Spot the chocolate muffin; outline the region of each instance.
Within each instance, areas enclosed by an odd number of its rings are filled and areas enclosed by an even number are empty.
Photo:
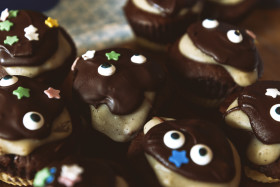
[[[0,25],[0,59],[1,75],[2,77],[7,74],[12,75],[20,75],[35,78],[40,81],[60,84],[70,70],[71,65],[76,56],[76,49],[72,40],[63,28],[59,26],[57,20],[47,17],[41,13],[28,10],[11,10],[5,9],[2,13]]]
[[[139,170],[143,169],[144,177],[143,181],[147,182],[146,186],[166,186],[170,187],[193,186],[238,186],[240,181],[240,162],[238,154],[234,147],[226,137],[222,131],[214,125],[205,121],[192,119],[188,120],[167,120],[160,118],[154,118],[146,124],[144,128],[144,135],[141,140],[133,140],[129,153],[130,160],[134,160],[135,170]],[[135,146],[141,147],[142,151],[138,151],[138,154],[145,154],[145,163],[136,156]],[[152,170],[152,174],[150,169],[143,167],[148,164]]]
[[[250,85],[259,79],[262,73],[262,61],[257,50],[255,43],[255,37],[252,32],[235,26],[220,22],[216,20],[208,19],[194,23],[190,26],[185,34],[174,44],[169,49],[169,59],[168,64],[180,91],[189,100],[208,106],[214,106],[218,104],[223,100],[225,96],[237,89]]]
[[[48,163],[64,156],[70,152],[75,151],[75,145],[67,141],[72,133],[72,124],[70,116],[59,94],[59,90],[54,89],[27,77],[7,75],[0,80],[0,119],[1,123],[0,130],[0,180],[15,185],[32,185],[32,180],[36,171],[40,169]]]
[[[151,113],[155,112],[157,106],[159,107],[158,93],[163,86],[165,81],[165,73],[161,65],[156,62],[151,60],[147,57],[132,50],[123,48],[113,48],[97,51],[89,51],[81,57],[77,59],[73,66],[74,74],[73,90],[75,100],[81,113],[86,119],[90,118],[90,123],[94,129],[106,135],[113,140],[119,142],[125,142],[131,140],[143,126]],[[165,95],[161,91],[160,95]]]
[[[254,180],[265,183],[280,182],[280,165],[279,161],[280,155],[280,142],[279,133],[280,129],[279,125],[280,119],[280,114],[279,110],[280,102],[280,81],[259,81],[252,85],[245,88],[241,92],[230,97],[224,103],[225,106],[223,112],[228,129],[229,136],[235,145],[239,152],[244,165],[245,173],[248,177]]]
[[[175,41],[184,33],[189,24],[197,20],[199,14],[202,8],[202,4],[200,0],[188,0],[184,1],[180,0],[163,1],[155,0],[128,0],[124,8],[124,12],[128,21],[136,36],[138,41],[145,46],[147,46],[152,49],[165,49],[167,44],[169,44]]]

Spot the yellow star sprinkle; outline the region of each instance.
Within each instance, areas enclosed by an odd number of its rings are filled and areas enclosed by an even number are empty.
[[[57,20],[55,19],[50,18],[52,17],[48,17],[46,21],[45,19],[45,23],[48,27],[53,28],[54,27],[58,27],[59,25]]]

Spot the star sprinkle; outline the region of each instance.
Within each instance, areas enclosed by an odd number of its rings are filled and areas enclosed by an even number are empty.
[[[169,157],[169,161],[175,164],[175,165],[178,169],[182,164],[186,164],[190,161],[189,160],[186,156],[186,151],[181,151],[173,150],[172,152],[172,156]]]
[[[16,90],[13,91],[13,95],[17,96],[18,99],[22,99],[24,97],[29,98],[30,96],[30,92],[29,94],[30,90],[30,89],[19,86]]]
[[[63,184],[67,186],[74,186],[75,183],[80,181],[81,179],[80,174],[83,173],[83,168],[75,164],[73,165],[63,165],[61,169],[61,174],[58,180],[60,184]]]
[[[109,53],[104,54],[107,56],[108,60],[113,60],[117,61],[119,58],[120,54],[115,52],[116,51],[112,51]]]
[[[45,19],[45,23],[48,27],[53,28],[54,27],[58,27],[59,25],[57,20],[55,19],[50,18],[52,17],[48,17],[46,21]]]
[[[280,91],[279,93],[278,89],[274,88],[268,88],[270,89],[266,89],[266,91],[265,95],[270,96],[274,98],[277,98],[275,97],[280,96]]]
[[[77,57],[71,67],[71,70],[74,71],[78,61],[80,58],[81,57]]]
[[[6,9],[1,12],[1,16],[0,19],[1,21],[5,21],[9,16],[9,12],[7,7]]]
[[[29,40],[31,41],[32,40],[39,40],[39,34],[35,32],[38,30],[38,29],[32,25],[30,25],[24,29],[25,33],[25,37]]]
[[[86,60],[94,58],[95,52],[95,50],[91,50],[87,51],[84,55],[83,53],[82,57],[85,61]]]
[[[53,98],[60,99],[60,90],[58,90],[54,89],[50,87],[46,90],[44,90],[44,92],[48,97],[48,98],[52,99]]]
[[[4,44],[10,45],[11,46],[15,43],[19,41],[18,37],[16,36],[7,36],[5,40],[4,39]]]
[[[19,11],[17,10],[10,10],[9,13],[9,18],[17,17],[17,15]]]
[[[0,23],[0,30],[3,31],[10,31],[10,29],[13,25],[13,23],[8,20],[5,21],[1,22]]]

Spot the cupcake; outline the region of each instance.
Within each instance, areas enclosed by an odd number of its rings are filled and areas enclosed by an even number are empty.
[[[75,149],[74,144],[66,141],[72,132],[72,122],[68,111],[65,107],[59,93],[60,91],[33,80],[29,77],[5,75],[0,81],[0,119],[1,123],[0,130],[0,180],[13,185],[32,185],[32,180],[36,171],[52,161],[59,159]]]
[[[129,23],[137,38],[137,41],[145,46],[147,46],[152,49],[165,49],[167,44],[169,44],[175,41],[184,33],[189,24],[193,22],[197,19],[200,12],[202,8],[202,4],[200,0],[189,0],[185,1],[175,0],[168,1],[150,0],[128,0],[124,8],[124,12]]]
[[[92,159],[75,156],[77,157],[70,156],[61,161],[57,163],[53,163],[46,167],[36,173],[34,180],[33,186],[36,187],[91,187],[95,186],[102,187],[128,187],[129,185],[117,170],[108,163],[110,162],[103,160]]]
[[[228,131],[229,136],[235,145],[239,152],[244,165],[245,174],[250,178],[256,181],[266,183],[280,182],[280,140],[279,136],[280,130],[279,124],[280,120],[280,91],[280,81],[259,81],[252,85],[245,88],[239,93],[234,95],[225,101],[224,105],[227,106],[223,112]]]
[[[243,29],[217,21],[217,20],[206,19],[206,20],[192,24],[184,35],[174,44],[169,49],[169,58],[168,65],[182,95],[188,100],[208,106],[214,106],[219,104],[224,97],[235,90],[252,84],[262,75],[262,62],[255,44],[255,36],[251,31]]]
[[[6,9],[1,12],[0,31],[0,59],[1,75],[2,77],[7,74],[12,75],[19,75],[34,78],[42,82],[54,83],[58,84],[62,82],[70,70],[71,65],[76,56],[76,49],[72,40],[65,30],[59,26],[57,20],[47,17],[41,13],[28,10],[10,10]]]
[[[256,4],[258,3],[258,0],[205,0],[205,3],[203,12],[203,16],[207,18],[208,17],[229,22],[238,22],[242,20],[254,9]]]
[[[141,129],[145,123],[149,115],[154,112],[160,104],[158,94],[165,81],[165,73],[161,65],[151,60],[147,57],[132,50],[123,48],[114,48],[97,51],[89,51],[77,59],[73,66],[74,75],[73,86],[74,98],[82,115],[89,120],[92,128],[104,134],[113,140],[119,142],[125,142],[131,140]]]
[[[144,179],[140,179],[146,182],[145,186],[159,186],[172,187],[195,186],[206,187],[223,186],[227,187],[231,186],[235,187],[239,185],[241,172],[240,169],[240,162],[238,154],[234,147],[221,130],[213,124],[200,120],[196,120],[192,119],[188,120],[167,120],[160,118],[153,118],[144,126],[144,134],[141,139],[133,140],[128,155],[135,170],[144,173]],[[141,154],[146,157],[141,161]],[[136,173],[137,176],[141,174]]]

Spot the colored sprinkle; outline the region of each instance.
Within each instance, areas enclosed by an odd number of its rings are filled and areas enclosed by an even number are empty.
[[[52,17],[48,17],[46,21],[45,19],[45,23],[48,27],[53,28],[54,27],[58,27],[59,25],[57,20],[55,19],[50,18]]]
[[[10,29],[13,25],[13,23],[8,20],[1,22],[0,23],[0,31],[10,31]]]
[[[30,92],[29,94],[30,90],[30,89],[19,86],[16,90],[13,91],[13,95],[16,95],[18,99],[22,99],[24,97],[29,98],[30,96]]]
[[[60,90],[58,90],[54,89],[50,87],[46,90],[44,90],[44,92],[48,97],[49,98],[53,98],[60,99]]]
[[[108,59],[109,60],[113,60],[117,61],[119,58],[120,54],[115,52],[116,51],[110,51],[112,52],[108,53],[105,54]]]
[[[9,13],[9,18],[17,17],[17,15],[19,11],[17,10],[10,10]]]
[[[4,39],[4,44],[10,45],[11,46],[15,43],[19,41],[18,37],[16,36],[7,36],[5,40]]]
[[[7,8],[1,12],[1,15],[0,20],[2,21],[6,21],[6,20],[9,16],[8,8]]]

